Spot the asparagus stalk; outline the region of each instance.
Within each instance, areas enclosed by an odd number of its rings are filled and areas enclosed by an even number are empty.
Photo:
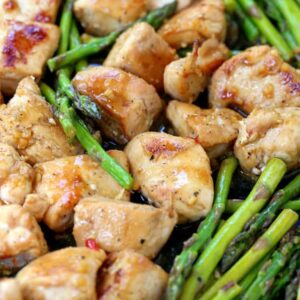
[[[300,237],[294,236],[288,238],[288,240],[283,243],[279,249],[274,252],[270,260],[267,261],[259,272],[257,277],[250,287],[248,288],[243,297],[242,300],[254,300],[259,299],[265,295],[269,292],[273,285],[274,280],[277,275],[284,267],[289,260],[294,251],[299,248],[300,242]]]
[[[192,270],[192,273],[186,282],[183,291],[181,300],[194,299],[195,296],[207,282],[223,255],[228,245],[242,230],[247,221],[257,213],[260,211],[274,191],[284,175],[287,168],[284,162],[277,158],[273,158],[269,162],[249,195],[240,208],[230,217],[219,231],[215,235],[196,262]]]
[[[185,247],[181,253],[181,254],[176,257],[169,278],[167,290],[167,299],[178,299],[185,279],[189,274],[192,268],[192,266],[200,251],[206,243],[212,236],[219,223],[223,212],[224,212],[232,178],[234,172],[237,166],[237,159],[231,157],[224,160],[221,165],[216,183],[215,201],[212,209],[204,220],[200,225],[197,231],[186,243]]]
[[[234,299],[241,293],[242,289],[238,284],[233,283],[229,283],[229,284],[230,285],[226,286],[219,291],[216,296],[211,299],[215,300],[230,300]]]
[[[278,31],[266,16],[260,7],[256,4],[254,0],[237,0],[248,14],[253,22],[254,22],[262,34],[267,40],[269,43],[278,49],[285,61],[289,61],[293,57],[293,53],[292,51],[286,42],[282,37]]]
[[[300,273],[299,276],[295,277],[288,285],[286,288],[285,293],[285,300],[292,300],[297,299],[298,295],[298,290],[300,283]]]
[[[124,169],[108,154],[105,151],[97,141],[91,134],[88,130],[84,123],[76,114],[72,107],[69,107],[69,114],[65,117],[71,118],[72,123],[75,129],[76,136],[79,141],[88,154],[100,163],[101,167],[106,171],[123,187],[129,191],[132,187],[133,183],[133,179],[129,173]],[[55,97],[55,92],[48,86],[44,83],[41,83],[41,89],[42,93],[49,103],[53,105],[54,107],[59,109],[61,108]]]
[[[242,258],[229,270],[211,287],[200,297],[200,300],[209,300],[213,298],[218,292],[222,288],[228,284],[232,282],[239,282],[253,267],[256,264],[269,252],[292,227],[297,222],[298,218],[298,214],[288,209],[284,209],[279,215],[276,219],[268,229],[256,242]]]
[[[222,273],[229,269],[242,255],[242,254],[246,252],[250,245],[252,245],[260,233],[263,228],[267,227],[275,218],[276,214],[283,205],[290,199],[300,193],[300,175],[298,175],[284,188],[276,192],[268,206],[258,215],[251,221],[247,228],[236,236],[225,251],[223,258],[221,262],[221,271]]]
[[[176,8],[176,0],[170,4],[168,4],[162,7],[152,11],[144,17],[129,25],[124,28],[120,31],[111,33],[105,37],[92,39],[92,41],[81,45],[69,51],[48,60],[48,66],[51,72],[66,66],[77,63],[79,61],[91,55],[96,54],[113,44],[121,33],[129,27],[138,22],[147,22],[155,28],[159,27],[163,22],[163,21],[169,17],[175,12]]]

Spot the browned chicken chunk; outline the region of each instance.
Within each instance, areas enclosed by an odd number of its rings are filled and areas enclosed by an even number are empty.
[[[139,23],[126,31],[120,36],[104,62],[104,66],[119,68],[138,76],[142,78],[149,83],[155,86],[160,91],[163,87],[163,76],[165,67],[176,58],[175,50],[174,50],[156,33],[152,27],[146,23]]]
[[[242,117],[237,113],[232,110],[226,108],[220,109],[202,109],[199,107],[192,104],[184,103],[177,101],[171,101],[167,108],[167,117],[173,126],[177,134],[184,137],[189,137],[195,139],[206,151],[211,159],[225,154],[231,147],[238,136],[240,123]]]
[[[8,20],[3,20],[0,25],[0,70],[1,90],[4,94],[13,95],[19,82],[25,77],[31,75],[37,79],[41,78],[46,61],[53,55],[57,47],[59,39],[59,28],[55,25],[30,22],[24,23],[18,21]]]
[[[0,281],[0,299],[3,300],[23,300],[23,299],[20,286],[17,281],[16,279],[3,279],[1,280]]]
[[[23,159],[13,147],[6,144],[0,143],[0,199],[7,204],[18,204],[22,205],[25,199],[26,195],[30,193],[32,189],[33,173],[32,167],[23,160]]]
[[[140,188],[146,198],[157,206],[169,209],[175,209],[179,217],[179,222],[194,221],[199,219],[207,214],[211,207],[213,199],[214,191],[209,160],[203,148],[192,139],[173,136],[165,133],[147,132],[137,136],[126,146],[125,151],[128,157],[131,169],[134,176],[135,182]]]
[[[6,205],[0,206],[0,276],[1,276],[13,273],[17,271],[32,260],[48,252],[48,247],[41,230],[35,219],[32,215],[19,205],[14,204],[12,205]]]
[[[159,31],[159,33],[166,42],[172,47],[178,49],[192,44],[196,40],[202,43],[207,39],[211,38],[215,38],[219,41],[223,41],[225,39],[226,31],[226,21],[224,11],[224,5],[222,0],[201,0],[203,1],[198,1],[194,4],[178,13],[163,25]]]
[[[154,87],[145,82],[144,80],[126,72],[115,68],[105,67],[93,67],[78,73],[73,80],[73,84],[77,91],[82,94],[87,95],[98,104],[102,111],[102,118],[99,122],[99,126],[105,135],[121,144],[125,144],[136,135],[149,129],[156,117],[162,109],[163,104]]]
[[[106,257],[105,253],[101,250],[97,251],[86,248],[64,248],[64,249],[52,252],[37,259],[28,265],[17,274],[17,279],[21,286],[24,300],[47,300],[51,299],[68,300],[96,300],[96,277],[98,269],[102,264]]]
[[[254,46],[228,60],[214,73],[210,87],[209,102],[212,107],[225,107],[232,105],[239,107],[249,114],[254,108],[295,106],[300,106],[300,76],[293,67],[283,61],[276,50],[268,46]]]
[[[151,10],[156,9],[165,5],[172,3],[175,0],[148,0],[148,9]],[[188,6],[194,1],[192,0],[177,0],[177,11],[179,11]]]
[[[100,248],[109,252],[120,251],[126,249],[131,249],[150,258],[154,258],[168,239],[177,221],[176,215],[170,213],[165,210],[152,207],[148,205],[144,205],[98,197],[92,197],[81,200],[75,208],[74,225],[73,234],[78,246],[83,246],[88,239],[94,239]]]
[[[284,108],[268,108],[255,110],[242,122],[239,135],[235,145],[235,154],[244,170],[250,173],[251,172],[257,175],[261,172],[264,167],[271,158],[276,157],[282,159],[287,165],[289,169],[300,167],[300,108],[292,107],[286,107]]]
[[[166,272],[145,257],[133,251],[126,250],[118,253],[114,253],[109,256],[106,264],[102,267],[98,281],[97,289],[98,295],[98,300],[158,300],[162,299],[164,291],[166,287],[168,276]]]
[[[192,102],[196,100],[200,93],[205,90],[209,83],[210,77],[213,73],[229,56],[229,51],[225,45],[220,43],[215,39],[209,39],[203,43],[200,47],[196,46],[195,45],[193,53],[188,54],[187,57],[177,60],[171,63],[165,68],[164,75],[164,84],[165,92],[167,93],[175,99],[185,102]]]
[[[120,30],[126,25],[140,17],[144,15],[147,9],[147,0],[76,0],[74,6],[74,10],[75,14],[80,21],[86,32],[96,35],[102,36],[114,31]]]
[[[59,0],[0,0],[0,19],[2,22],[4,18],[8,18],[13,20],[24,21],[33,21],[45,23],[51,23],[55,22],[56,17],[61,1]]]
[[[77,146],[71,146],[68,142],[66,137],[58,122],[54,119],[54,115],[50,106],[42,97],[38,86],[30,76],[21,81],[14,97],[10,100],[8,104],[0,106],[0,138],[1,142],[12,146],[31,164],[52,160],[56,158],[75,154],[81,151],[81,148]]]
[[[34,192],[26,198],[24,206],[28,210],[39,220],[43,220],[50,229],[57,231],[63,231],[72,226],[74,208],[82,198],[89,196],[97,195],[119,200],[129,201],[130,194],[123,188],[104,170],[100,167],[99,163],[93,160],[88,155],[77,156],[67,157],[35,165],[34,169],[36,176]],[[115,150],[110,152],[111,156],[115,158],[124,168],[128,170],[128,166],[127,159],[124,152]]]

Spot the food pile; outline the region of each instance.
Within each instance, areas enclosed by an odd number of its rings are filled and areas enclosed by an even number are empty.
[[[110,300],[159,300],[300,299],[300,228],[299,224],[300,200],[300,97],[300,4],[298,0],[177,0],[0,0],[1,33],[0,40],[0,300]]]

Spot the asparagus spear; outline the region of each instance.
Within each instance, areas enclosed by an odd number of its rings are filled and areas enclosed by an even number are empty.
[[[205,249],[196,262],[193,268],[192,273],[185,284],[181,298],[182,300],[193,299],[198,291],[204,286],[222,257],[228,245],[242,230],[247,221],[259,211],[260,211],[274,191],[284,175],[287,169],[285,163],[279,159],[273,157],[269,162],[246,200],[244,201],[242,206],[229,218],[223,226],[216,234]]]
[[[133,179],[129,173],[124,169],[109,155],[105,151],[97,141],[91,134],[88,130],[84,123],[77,115],[73,108],[69,106],[69,114],[65,117],[71,119],[77,138],[87,153],[100,163],[101,167],[106,171],[123,187],[128,190],[132,189]],[[41,89],[42,93],[49,103],[53,105],[55,108],[60,109],[60,106],[55,97],[55,92],[48,86],[44,83],[41,83]]]
[[[257,277],[250,287],[248,288],[243,297],[242,300],[255,300],[260,298],[265,295],[269,292],[273,285],[274,280],[276,276],[284,267],[289,260],[294,251],[298,248],[299,250],[300,242],[300,237],[296,236],[290,237],[288,233],[288,237],[284,242],[279,249],[274,252],[270,260],[267,261],[259,272]]]
[[[162,7],[152,11],[144,17],[129,25],[120,31],[111,33],[105,37],[93,39],[92,41],[81,45],[76,48],[55,57],[48,60],[48,66],[51,72],[61,68],[75,63],[91,55],[96,54],[113,44],[121,33],[129,27],[138,22],[147,22],[155,28],[159,27],[163,22],[163,21],[169,17],[175,12],[176,8],[176,0],[170,4],[168,4]]]
[[[288,285],[286,288],[285,293],[285,300],[292,300],[297,299],[298,295],[298,289],[300,285],[300,273],[297,277],[293,278],[293,279]]]
[[[276,214],[283,205],[290,199],[300,193],[300,175],[298,175],[284,188],[276,192],[268,206],[248,224],[247,228],[236,236],[225,251],[223,258],[221,262],[221,271],[222,273],[229,269],[241,256],[242,254],[246,252],[249,246],[252,245],[262,230],[268,226],[275,218]]]
[[[237,165],[237,160],[232,157],[224,160],[221,165],[217,179],[216,186],[215,199],[213,207],[205,219],[200,225],[196,233],[187,241],[184,249],[176,258],[169,277],[167,292],[167,299],[176,299],[179,297],[184,281],[191,271],[192,266],[200,251],[208,240],[211,238],[218,224],[225,209],[226,202],[230,187],[232,177]]]
[[[252,20],[256,25],[262,34],[267,40],[269,43],[278,49],[285,61],[289,61],[293,57],[293,53],[292,51],[286,42],[282,37],[278,31],[266,16],[260,7],[256,4],[254,0],[237,0],[248,14]]]
[[[297,222],[298,218],[298,214],[288,209],[284,209],[279,215],[276,219],[268,229],[256,242],[242,258],[229,270],[211,287],[198,299],[201,300],[209,300],[213,298],[218,292],[222,288],[231,282],[239,282],[252,268],[256,264],[269,252],[292,227]]]
[[[229,283],[228,285],[224,287],[218,292],[216,296],[211,299],[215,300],[230,300],[234,299],[241,293],[242,289],[238,284],[234,283]]]

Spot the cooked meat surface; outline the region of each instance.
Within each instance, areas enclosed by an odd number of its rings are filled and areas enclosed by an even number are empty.
[[[31,164],[52,160],[56,158],[75,154],[81,151],[81,148],[77,146],[71,146],[68,142],[66,136],[58,123],[55,119],[51,107],[43,98],[37,85],[31,77],[27,77],[21,81],[14,97],[10,100],[8,104],[0,106],[0,137],[1,143],[5,143],[12,146]]]
[[[108,137],[122,144],[126,143],[136,135],[149,129],[156,117],[162,109],[162,101],[156,92],[155,88],[144,81],[144,80],[126,72],[115,68],[105,67],[93,67],[78,73],[73,80],[73,85],[79,93],[90,96],[92,100],[96,102],[102,110],[102,119],[98,122],[103,133]]]
[[[19,82],[27,76],[34,76],[37,80],[41,78],[46,61],[53,55],[58,45],[59,37],[59,29],[56,25],[31,22],[27,22],[25,23],[13,20],[1,20],[0,29],[0,73],[1,89],[2,93],[11,96],[15,91]]]
[[[147,82],[155,86],[160,91],[163,87],[163,76],[165,67],[176,58],[175,50],[174,50],[154,31],[153,27],[145,23],[139,23],[126,31],[120,36],[104,62],[104,66],[119,68],[138,76],[142,78]]]
[[[101,250],[97,251],[86,248],[66,248],[52,252],[37,259],[28,265],[17,274],[17,279],[21,286],[24,300],[46,300],[50,299],[69,300],[96,300],[96,277],[98,269],[102,264],[106,257],[105,253]]]
[[[196,45],[193,52],[187,55],[188,56],[172,62],[165,68],[164,75],[164,84],[165,92],[175,99],[185,102],[192,102],[196,100],[201,92],[205,90],[209,83],[210,77],[213,73],[229,56],[229,51],[226,46],[215,39],[208,39],[199,47]]]
[[[26,195],[30,193],[32,189],[33,173],[32,167],[24,161],[24,160],[13,147],[6,144],[0,143],[0,199],[7,204],[18,204],[22,205],[25,199]]]
[[[157,206],[167,208],[174,208],[178,214],[179,218],[179,222],[194,221],[207,214],[210,209],[212,204],[214,191],[209,160],[203,148],[192,139],[173,136],[165,133],[147,132],[137,136],[126,146],[125,151],[127,154],[132,172],[134,176],[135,182],[140,188],[142,192],[149,201]]]
[[[144,15],[147,9],[147,0],[113,0],[115,1],[107,0],[76,0],[74,4],[74,10],[75,14],[80,21],[86,32],[92,34],[101,36],[110,33],[110,32],[119,30],[129,23]]]
[[[226,61],[215,73],[212,78],[212,82],[210,87],[209,102],[211,107],[226,107],[230,105],[234,105],[249,113],[256,108],[293,106],[300,107],[300,76],[294,68],[283,61],[278,52],[273,47],[265,46],[257,46],[250,48]]]
[[[23,300],[23,298],[21,292],[20,286],[17,281],[16,279],[1,279],[0,282],[0,299],[3,300]]]
[[[19,205],[14,204],[12,205],[4,205],[0,206],[0,261],[1,265],[0,276],[7,272],[9,273],[17,270],[25,265],[30,261],[48,252],[48,248],[42,232],[38,224],[32,215]]]
[[[97,290],[98,294],[98,300],[123,300],[127,299],[134,300],[157,300],[162,299],[164,291],[166,287],[168,276],[166,272],[142,255],[130,250],[127,250],[111,254],[108,258],[108,260],[101,270],[98,280]]]
[[[178,49],[193,44],[193,42],[197,40],[201,45],[206,39],[215,38],[219,41],[223,41],[225,39],[226,31],[226,21],[224,11],[224,5],[222,0],[203,0],[201,1],[196,1],[196,3],[178,13],[164,24],[159,31],[159,33],[164,40],[172,47]]]
[[[93,160],[88,155],[81,155],[62,158],[47,162],[35,165],[34,169],[36,174],[35,187],[33,193],[27,197],[24,206],[28,210],[39,220],[43,220],[50,229],[57,231],[63,231],[72,226],[74,208],[82,198],[89,196],[97,195],[119,200],[129,201],[130,194],[123,188],[104,170],[100,167],[99,163]],[[109,153],[128,171],[128,164],[126,156],[122,151],[113,150]]]
[[[235,145],[235,154],[244,170],[256,174],[260,173],[263,168],[271,158],[276,157],[282,159],[287,165],[289,169],[300,167],[300,108],[292,107],[285,107],[283,108],[267,108],[254,110],[241,124],[239,135]]]
[[[78,246],[83,246],[88,239],[94,239],[100,248],[110,252],[119,251],[127,249],[131,249],[150,258],[154,258],[168,239],[176,223],[177,219],[175,214],[162,209],[155,208],[148,205],[137,204],[100,197],[92,197],[81,200],[75,208],[74,225],[73,234]]]
[[[9,19],[21,21],[33,21],[45,23],[51,23],[55,22],[56,17],[61,1],[59,0],[0,0],[0,18],[2,22],[4,18]]]
[[[148,9],[151,10],[156,9],[165,5],[169,4],[173,2],[173,0],[148,0]],[[194,1],[192,0],[177,0],[177,11],[179,11],[188,6]]]
[[[172,100],[168,105],[167,110],[167,117],[178,135],[195,139],[206,151],[210,158],[215,158],[225,154],[233,144],[237,137],[239,132],[240,122],[242,118],[239,114],[234,111],[227,108],[213,109],[202,109],[195,105]]]

